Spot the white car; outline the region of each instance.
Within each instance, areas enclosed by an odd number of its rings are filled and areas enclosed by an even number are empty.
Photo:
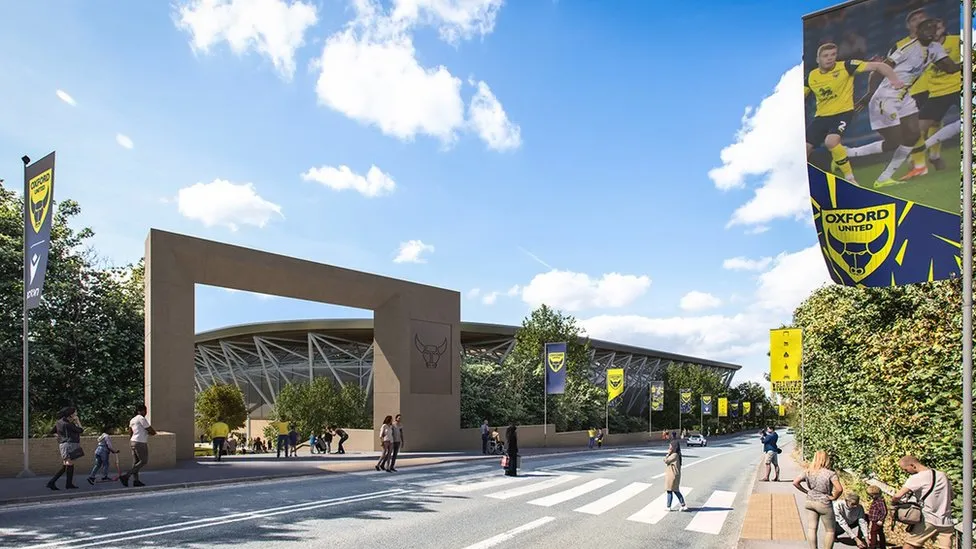
[[[689,446],[696,446],[703,447],[707,446],[707,441],[705,437],[700,434],[696,433],[689,435],[685,443]]]

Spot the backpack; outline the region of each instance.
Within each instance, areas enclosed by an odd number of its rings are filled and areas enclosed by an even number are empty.
[[[936,481],[936,473],[934,469],[932,471],[932,483],[928,489],[918,501],[903,501],[893,504],[893,508],[892,521],[908,525],[915,525],[924,522],[924,516],[922,510],[923,501],[933,492]]]

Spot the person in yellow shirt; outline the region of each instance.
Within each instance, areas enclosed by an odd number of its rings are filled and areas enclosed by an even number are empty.
[[[593,449],[595,445],[596,437],[596,429],[591,426],[588,430],[588,448]]]
[[[276,458],[280,458],[282,449],[284,449],[286,459],[289,455],[290,437],[289,438],[290,427],[287,421],[279,421],[275,423],[278,433],[276,448],[277,452]]]
[[[221,456],[226,440],[226,439],[230,432],[229,426],[218,417],[218,421],[213,424],[210,429],[210,433],[212,438],[212,443],[214,455],[217,461],[221,461]]]

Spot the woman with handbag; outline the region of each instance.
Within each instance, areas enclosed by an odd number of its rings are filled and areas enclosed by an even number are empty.
[[[55,483],[66,471],[66,489],[75,489],[79,487],[73,484],[74,468],[73,461],[85,455],[80,443],[80,436],[83,431],[75,407],[65,407],[59,413],[59,418],[56,422],[55,427],[59,445],[59,452],[63,463],[61,469],[47,482],[47,487],[53,490],[59,490]]]
[[[835,471],[830,469],[831,463],[830,456],[824,451],[817,451],[806,469],[794,479],[793,484],[795,488],[806,494],[806,536],[810,549],[818,549],[818,520],[824,529],[824,548],[829,549],[833,547],[835,539],[835,517],[833,502],[837,500],[843,492],[843,488]],[[807,488],[800,485],[806,480]]]
[[[506,437],[507,465],[505,469],[505,476],[517,476],[518,460],[518,452],[517,429],[516,425],[513,423],[506,429]]]

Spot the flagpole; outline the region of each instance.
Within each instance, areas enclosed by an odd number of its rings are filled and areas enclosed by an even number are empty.
[[[547,412],[548,380],[548,366],[546,362],[546,353],[545,342],[543,348],[543,356],[542,356],[544,380],[544,447],[547,447],[547,429],[548,425]]]
[[[973,380],[973,335],[972,312],[973,286],[973,201],[973,77],[972,73],[973,55],[972,48],[973,0],[963,0],[963,74],[963,127],[962,148],[963,152],[962,169],[963,182],[962,211],[963,224],[962,235],[963,277],[962,312],[962,347],[963,351],[962,364],[963,389],[962,404],[963,443],[962,492],[963,512],[962,547],[973,547],[973,421],[972,412]]]
[[[649,394],[648,392],[649,398],[648,404],[649,412],[649,438],[653,438],[652,420],[653,406],[653,401],[651,393],[651,385],[649,385]]]
[[[25,187],[23,220],[25,220],[23,242],[23,279],[24,283],[23,294],[23,326],[22,343],[23,353],[22,376],[22,437],[23,469],[17,476],[22,478],[35,476],[29,466],[29,348],[28,336],[29,332],[27,299],[27,293],[29,288],[28,245],[26,219],[29,206],[29,193],[27,187],[27,169],[30,159],[25,155],[22,159],[24,163],[24,175]]]

